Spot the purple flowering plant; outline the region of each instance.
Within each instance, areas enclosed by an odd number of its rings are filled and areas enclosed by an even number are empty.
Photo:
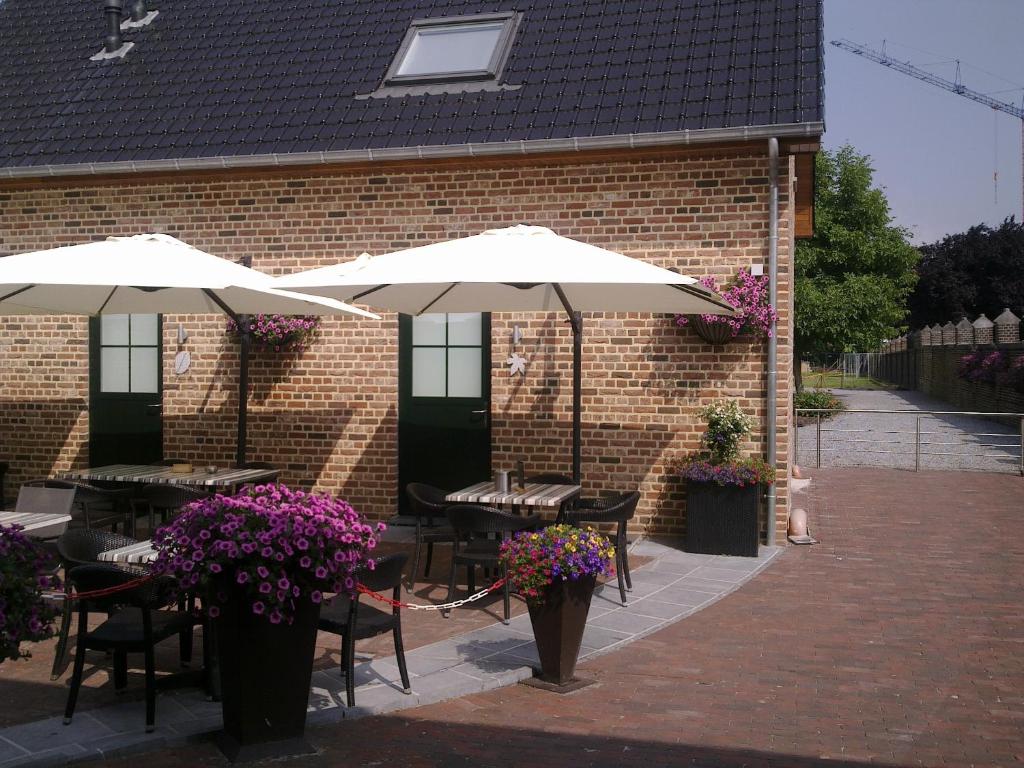
[[[320,318],[316,316],[297,316],[274,314],[256,314],[248,316],[249,330],[253,344],[256,349],[293,353],[301,353],[309,346],[318,334],[320,326]],[[234,335],[239,335],[239,328],[234,319],[228,319],[228,332]]]
[[[739,458],[739,447],[741,438],[750,433],[754,425],[753,420],[742,412],[735,400],[719,400],[703,408],[700,413],[707,423],[707,427],[701,439],[702,451],[691,454],[682,460],[680,471],[683,480],[741,487],[754,484],[771,484],[775,482],[776,470],[758,457],[743,459]]]
[[[750,485],[772,485],[776,478],[776,469],[758,457],[737,460],[724,464],[715,464],[705,458],[690,456],[685,459],[681,467],[681,474],[684,480],[695,482],[714,483],[721,486],[731,486],[744,487]]]
[[[776,310],[768,301],[769,291],[769,278],[765,276],[757,277],[744,268],[739,270],[732,284],[721,290],[713,276],[705,276],[699,280],[701,285],[720,294],[724,300],[736,309],[736,316],[706,314],[701,316],[705,322],[713,324],[721,323],[730,326],[733,338],[746,330],[759,337],[770,338],[773,334],[774,325],[778,318]],[[676,325],[685,326],[690,321],[686,315],[676,315]]]
[[[292,623],[298,601],[324,602],[326,593],[354,594],[356,587],[354,572],[359,566],[374,567],[369,554],[377,544],[377,534],[385,528],[384,523],[370,524],[345,501],[327,495],[294,490],[280,484],[258,485],[232,496],[219,495],[191,503],[169,524],[156,530],[153,541],[158,553],[153,572],[174,576],[181,590],[202,594],[204,607],[210,617],[217,618],[230,586],[240,588],[253,612],[274,624]]]
[[[43,590],[58,590],[61,585],[59,578],[47,572],[52,565],[50,556],[21,531],[19,526],[0,526],[0,662],[28,657],[29,653],[20,648],[21,642],[39,642],[53,635],[52,623],[58,611],[55,603],[44,600]]]
[[[539,532],[523,531],[500,544],[500,557],[512,587],[529,602],[542,605],[547,587],[559,581],[576,581],[587,576],[614,575],[615,548],[607,537],[590,528],[582,529],[566,524],[548,526]]]

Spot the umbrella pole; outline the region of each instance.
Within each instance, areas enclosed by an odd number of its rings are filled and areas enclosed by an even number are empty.
[[[582,355],[582,314],[575,311],[573,318],[573,401],[572,467],[574,483],[580,484],[581,480],[581,401],[582,367],[581,363]]]
[[[239,395],[236,446],[236,466],[240,468],[244,467],[247,461],[247,413],[249,361],[251,342],[251,335],[249,329],[249,318],[246,314],[238,317],[237,324],[240,330],[240,359],[239,382]]]

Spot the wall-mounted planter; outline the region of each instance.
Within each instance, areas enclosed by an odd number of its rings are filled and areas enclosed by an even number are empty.
[[[708,322],[700,315],[694,315],[689,318],[689,322],[697,334],[705,341],[711,344],[718,345],[724,344],[734,338],[733,329],[728,323],[718,322]]]

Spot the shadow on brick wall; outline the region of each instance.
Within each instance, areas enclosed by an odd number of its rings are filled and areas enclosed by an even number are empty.
[[[82,460],[87,453],[87,434],[76,435],[76,427],[87,418],[87,402],[81,398],[26,400],[0,400],[0,460],[10,464],[6,479],[6,492],[9,497],[24,480],[50,475],[56,469],[73,466]]]

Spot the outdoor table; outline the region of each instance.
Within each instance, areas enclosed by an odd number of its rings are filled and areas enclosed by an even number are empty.
[[[488,480],[448,494],[445,498],[450,502],[490,505],[510,505],[514,507],[535,507],[559,509],[563,503],[580,495],[581,485],[570,485],[531,483],[526,483],[525,489],[521,490],[514,486],[505,492],[498,492],[493,481]]]
[[[233,489],[245,484],[276,480],[279,470],[273,469],[245,469],[223,468],[209,473],[205,467],[198,467],[188,473],[172,472],[172,467],[166,466],[117,464],[60,473],[61,479],[149,484],[170,484],[212,489],[228,488]]]
[[[42,539],[54,538],[61,535],[72,518],[66,514],[42,513],[24,513],[5,511],[0,513],[0,526],[20,525],[25,534],[33,538]]]

